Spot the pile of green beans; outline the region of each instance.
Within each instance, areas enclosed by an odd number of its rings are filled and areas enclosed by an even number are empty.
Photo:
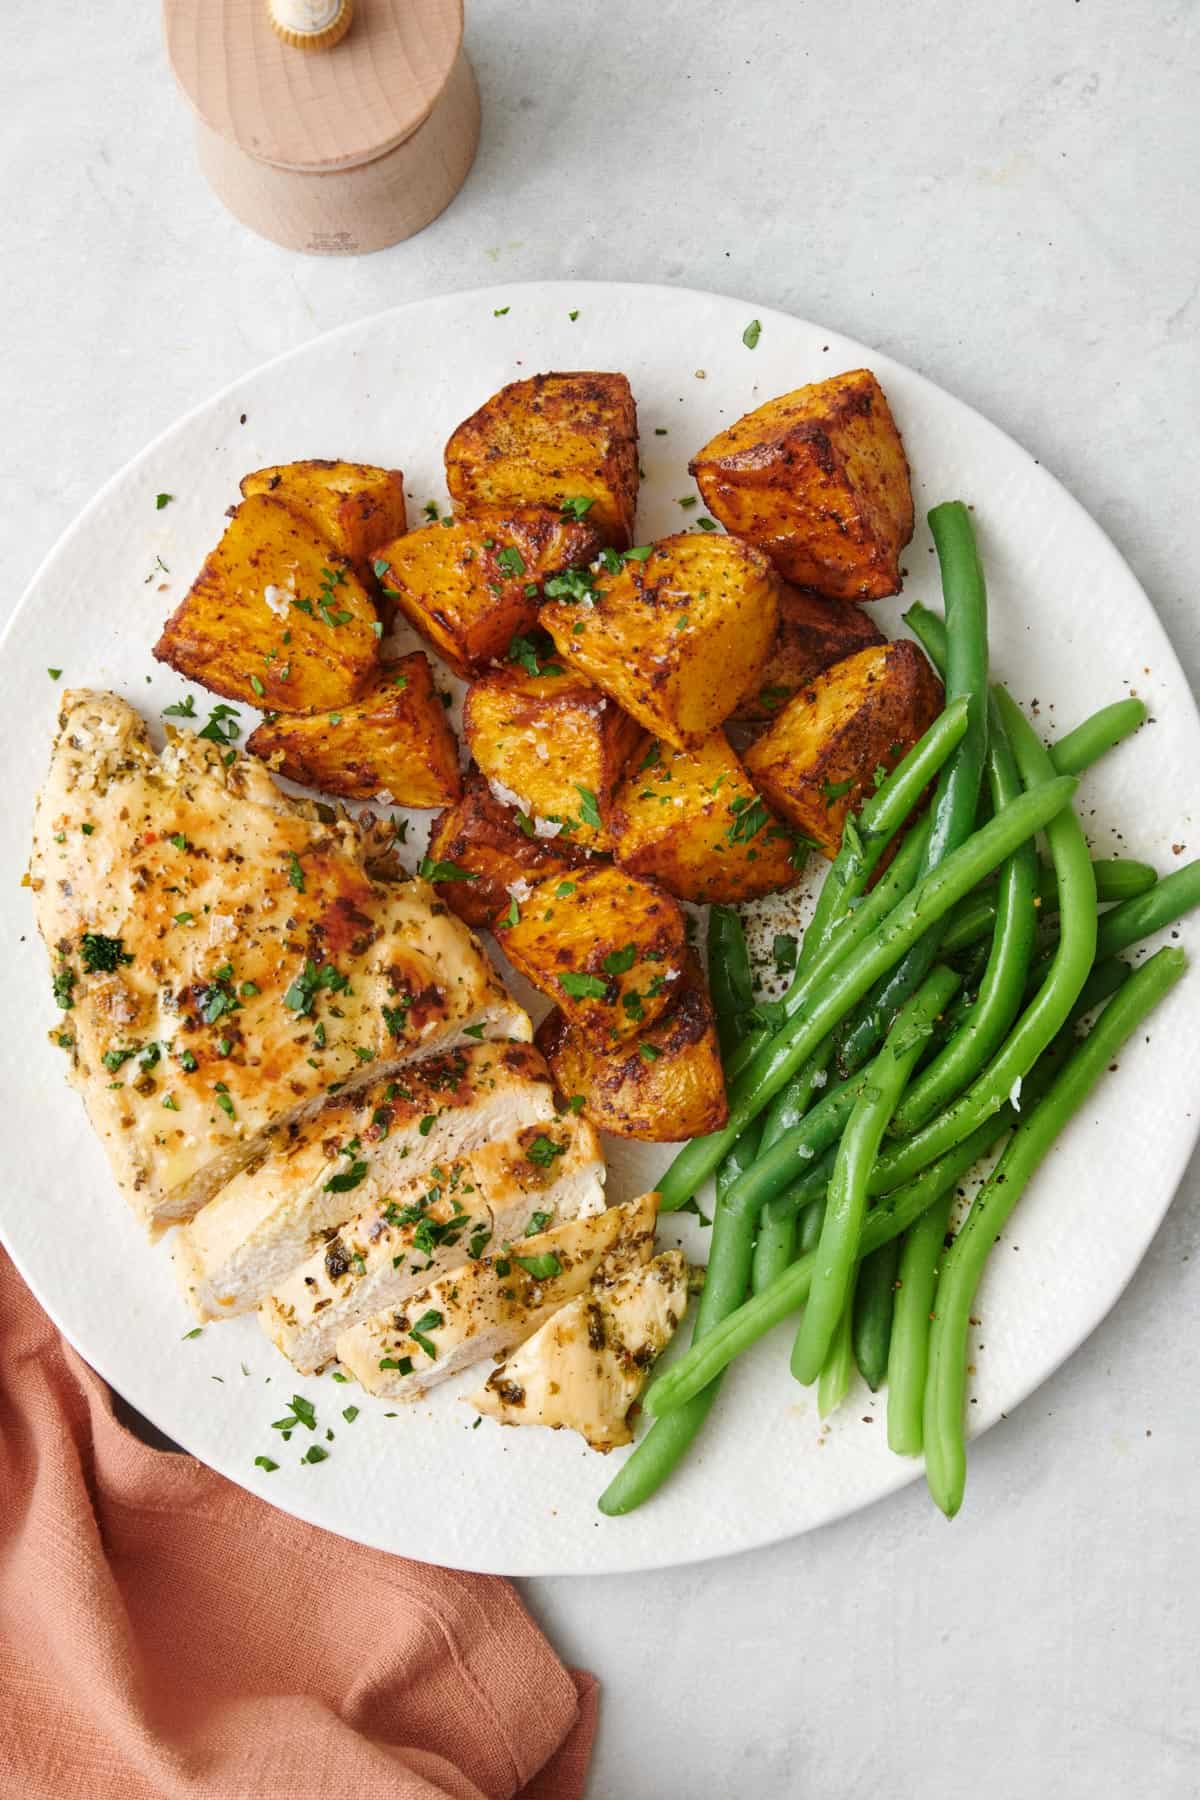
[[[1121,1046],[1184,972],[1182,952],[1162,949],[1134,971],[1119,955],[1200,905],[1200,861],[1159,879],[1146,863],[1091,859],[1071,803],[1079,775],[1142,725],[1146,707],[1133,698],[1101,709],[1047,749],[1003,687],[989,687],[985,591],[968,509],[955,501],[930,513],[946,603],[945,621],[918,604],[904,617],[946,679],[946,708],[847,824],[782,998],[756,1007],[745,936],[735,908],[709,909],[709,976],[730,1106],[726,1127],[683,1148],[660,1182],[662,1212],[686,1206],[710,1175],[717,1179],[710,1254],[691,1347],[653,1382],[644,1399],[652,1425],[599,1500],[602,1512],[621,1515],[648,1501],[679,1464],[709,1415],[725,1368],[775,1325],[799,1312],[791,1372],[816,1390],[823,1418],[845,1399],[856,1365],[873,1391],[886,1384],[888,1443],[899,1454],[924,1454],[932,1495],[949,1516],[961,1505],[965,1475],[964,1396],[970,1309],[988,1252],[1044,1154]],[[960,1181],[1006,1138],[1008,1143],[953,1239],[948,1235]],[[934,800],[912,820],[933,782]],[[1103,1007],[1082,1041],[1076,1032]]]

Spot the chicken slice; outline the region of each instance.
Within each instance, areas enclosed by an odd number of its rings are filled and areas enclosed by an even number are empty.
[[[390,1308],[362,1321],[337,1340],[338,1361],[369,1393],[411,1401],[462,1369],[491,1356],[502,1356],[536,1331],[568,1301],[584,1290],[602,1267],[613,1276],[645,1262],[652,1256],[658,1197],[652,1193],[594,1215],[576,1219],[494,1251],[409,1297],[402,1308]]]
[[[73,690],[63,694],[60,728],[35,815],[30,885],[62,1015],[53,1039],[70,1053],[69,1079],[79,1089],[125,1196],[152,1233],[190,1216],[260,1152],[266,1131],[316,1110],[332,1087],[358,1085],[442,1046],[478,1036],[529,1039],[529,1018],[505,993],[477,941],[422,880],[376,883],[365,873],[363,841],[354,823],[284,796],[260,765],[217,742],[179,731],[157,755],[140,716],[118,696]]]
[[[514,1137],[497,1140],[395,1185],[388,1199],[359,1212],[264,1300],[259,1316],[265,1332],[302,1373],[311,1373],[333,1357],[337,1338],[358,1320],[385,1307],[396,1307],[443,1273],[481,1256],[488,1247],[521,1238],[532,1227],[604,1210],[605,1163],[595,1131],[587,1122],[569,1114],[551,1123],[528,1126]]]
[[[395,1187],[497,1137],[510,1137],[526,1126],[551,1123],[557,1116],[551,1078],[541,1055],[527,1043],[480,1042],[411,1064],[390,1077],[329,1099],[318,1113],[270,1134],[258,1156],[177,1235],[173,1256],[180,1285],[200,1319],[225,1317],[253,1309],[321,1245],[321,1239],[368,1206],[385,1205]]]
[[[651,1364],[669,1342],[684,1313],[687,1300],[687,1266],[681,1251],[673,1250],[658,1255],[645,1266],[606,1284],[602,1279],[560,1309],[500,1367],[493,1372],[481,1389],[466,1398],[479,1412],[506,1424],[574,1428],[594,1449],[605,1452],[632,1439],[629,1415]]]

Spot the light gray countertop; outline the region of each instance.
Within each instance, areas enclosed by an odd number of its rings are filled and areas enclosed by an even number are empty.
[[[495,281],[557,276],[665,281],[742,295],[840,328],[914,366],[997,421],[1062,478],[1131,560],[1195,684],[1200,673],[1194,426],[1200,394],[1200,213],[1196,205],[1200,15],[1186,0],[1013,0],[1005,7],[879,0],[751,0],[741,8],[697,7],[680,0],[468,0],[468,40],[485,98],[480,159],[456,205],[415,241],[363,260],[307,260],[250,237],[217,207],[193,163],[189,118],[166,73],[154,7],[112,9],[6,0],[8,69],[0,128],[4,321],[0,357],[10,470],[0,528],[6,609],[66,523],[106,477],[176,416],[257,363],[342,322],[408,299]],[[918,1485],[838,1526],[744,1558],[647,1577],[527,1581],[525,1597],[560,1649],[605,1684],[593,1800],[874,1795],[1080,1800],[1125,1791],[1159,1800],[1200,1792],[1200,1718],[1195,1671],[1200,1431],[1193,1380],[1197,1164],[1121,1305],[1065,1369],[974,1450],[967,1509],[948,1527]]]

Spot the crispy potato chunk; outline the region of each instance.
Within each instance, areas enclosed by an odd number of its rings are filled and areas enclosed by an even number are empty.
[[[513,796],[520,808],[534,819],[558,826],[561,837],[589,849],[609,849],[612,841],[607,822],[613,795],[641,734],[639,726],[587,678],[551,660],[537,676],[515,666],[497,670],[470,685],[463,706],[463,736],[484,775]]]
[[[372,557],[377,548],[405,532],[407,523],[402,471],[336,460],[311,460],[263,468],[246,475],[239,485],[243,497],[269,493],[298,513],[327,541],[336,554],[351,563],[363,585],[372,590]]]
[[[646,556],[625,560],[619,571],[596,578],[592,604],[557,599],[543,606],[539,621],[551,634],[562,655],[590,677],[656,736],[680,749],[696,746],[710,736],[734,709],[743,694],[757,687],[778,626],[777,581],[766,558],[749,544],[731,536],[678,533],[658,541]]]
[[[220,695],[266,709],[303,712],[346,705],[360,697],[373,678],[379,659],[378,621],[373,603],[356,575],[296,513],[272,496],[254,495],[235,507],[223,537],[165,627],[153,652],[155,658]]]
[[[876,787],[878,772],[895,766],[934,720],[944,704],[943,686],[916,645],[906,639],[866,649],[826,670],[790,702],[765,734],[745,753],[745,767],[772,806],[832,858],[839,847],[844,821]]]
[[[615,372],[546,373],[506,385],[454,431],[445,449],[447,489],[459,503],[562,507],[566,501],[591,500],[586,518],[606,543],[623,550],[633,542],[638,480],[636,405],[626,376]]]
[[[654,1142],[673,1142],[719,1130],[728,1122],[728,1106],[711,1004],[697,963],[689,956],[685,980],[670,1011],[632,1041],[608,1049],[586,1032],[572,1029],[562,1010],[556,1007],[543,1020],[534,1037],[565,1099],[583,1099],[582,1114],[601,1130],[615,1136]]]
[[[475,928],[488,927],[509,901],[509,891],[513,884],[564,875],[588,862],[587,853],[562,836],[548,838],[537,836],[531,821],[522,828],[516,810],[497,801],[484,777],[476,770],[465,779],[463,798],[433,821],[427,853],[432,863],[451,864],[463,874],[434,884],[441,899],[464,921]]]
[[[657,881],[676,897],[694,902],[736,904],[793,884],[804,854],[793,833],[764,804],[722,731],[694,750],[682,751],[647,737],[635,757],[612,805],[613,853],[620,866]]]
[[[514,636],[530,631],[538,619],[541,580],[567,567],[592,560],[601,543],[592,525],[541,506],[478,508],[409,533],[380,549],[374,563],[386,598],[393,601],[457,674],[468,680],[477,669],[505,655]]]
[[[871,371],[862,369],[835,376],[771,400],[714,437],[688,465],[711,511],[725,525],[767,551],[785,579],[838,599],[877,599],[900,591],[899,554],[913,534],[913,509],[906,454],[883,392]]]
[[[760,685],[740,703],[732,718],[741,723],[767,722],[820,672],[865,647],[887,641],[866,612],[853,603],[823,597],[785,584],[781,587],[779,635],[762,673]]]
[[[603,865],[580,870],[564,880],[553,878],[540,882],[519,905],[516,923],[503,914],[493,927],[501,947],[519,973],[560,1005],[571,1026],[602,1046],[643,1032],[670,1007],[683,975],[686,953],[686,925],[678,903],[659,888],[621,870]]]
[[[364,698],[337,711],[300,716],[279,714],[257,726],[245,746],[274,770],[299,783],[332,794],[361,800],[378,796],[383,803],[420,808],[442,806],[457,799],[461,791],[457,745],[425,656],[420,651],[382,664],[375,682]]]

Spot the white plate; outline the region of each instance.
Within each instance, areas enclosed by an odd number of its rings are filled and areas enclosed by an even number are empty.
[[[338,455],[404,467],[416,515],[427,498],[444,499],[440,451],[452,427],[504,382],[548,368],[624,369],[638,398],[645,472],[639,528],[643,540],[685,524],[686,457],[718,428],[766,397],[842,369],[870,364],[885,386],[912,461],[918,516],[943,497],[973,502],[991,594],[993,664],[1051,733],[1133,689],[1147,697],[1155,722],[1086,780],[1082,811],[1099,853],[1125,852],[1170,868],[1176,843],[1196,851],[1200,721],[1178,664],[1147,600],[1118,553],[1066,492],[1000,431],[917,375],[835,333],[747,303],[672,288],[542,282],[423,301],[343,329],[257,371],[179,423],[112,480],[72,526],[40,570],[4,638],[0,680],[7,801],[3,815],[5,1027],[0,1055],[10,1150],[0,1206],[2,1236],[37,1296],[84,1356],[150,1420],[217,1470],[305,1519],[373,1546],[468,1569],[514,1573],[628,1571],[713,1557],[782,1538],[851,1511],[913,1477],[915,1466],[887,1454],[880,1406],[859,1388],[826,1432],[787,1370],[785,1327],[731,1372],[701,1444],[656,1502],[623,1521],[601,1518],[594,1501],[620,1460],[591,1454],[574,1435],[480,1427],[444,1392],[400,1415],[327,1377],[300,1381],[248,1318],[209,1328],[194,1341],[162,1247],[148,1247],[120,1199],[46,1032],[54,1020],[47,963],[21,887],[32,805],[50,747],[57,691],[46,668],[63,667],[63,684],[112,686],[154,717],[185,685],[149,658],[159,627],[214,542],[243,471],[301,457]],[[1122,1292],[1168,1206],[1198,1131],[1193,1115],[1198,1028],[1195,976],[1178,988],[1051,1155],[993,1258],[977,1308],[984,1322],[970,1418],[978,1431],[1012,1408],[1076,1348]],[[310,1467],[269,1428],[294,1390],[308,1395],[337,1434],[328,1461]],[[877,609],[889,629],[915,597],[939,603],[935,563],[923,522],[908,553],[905,597]],[[614,1145],[612,1184],[617,1199],[666,1160],[662,1152]],[[662,1235],[699,1249],[705,1236],[687,1219]],[[751,317],[763,324],[754,352],[741,343]],[[261,1452],[283,1464],[268,1476],[252,1466]],[[351,1426],[339,1414],[351,1401],[362,1409]],[[156,512],[156,492],[177,498]]]

